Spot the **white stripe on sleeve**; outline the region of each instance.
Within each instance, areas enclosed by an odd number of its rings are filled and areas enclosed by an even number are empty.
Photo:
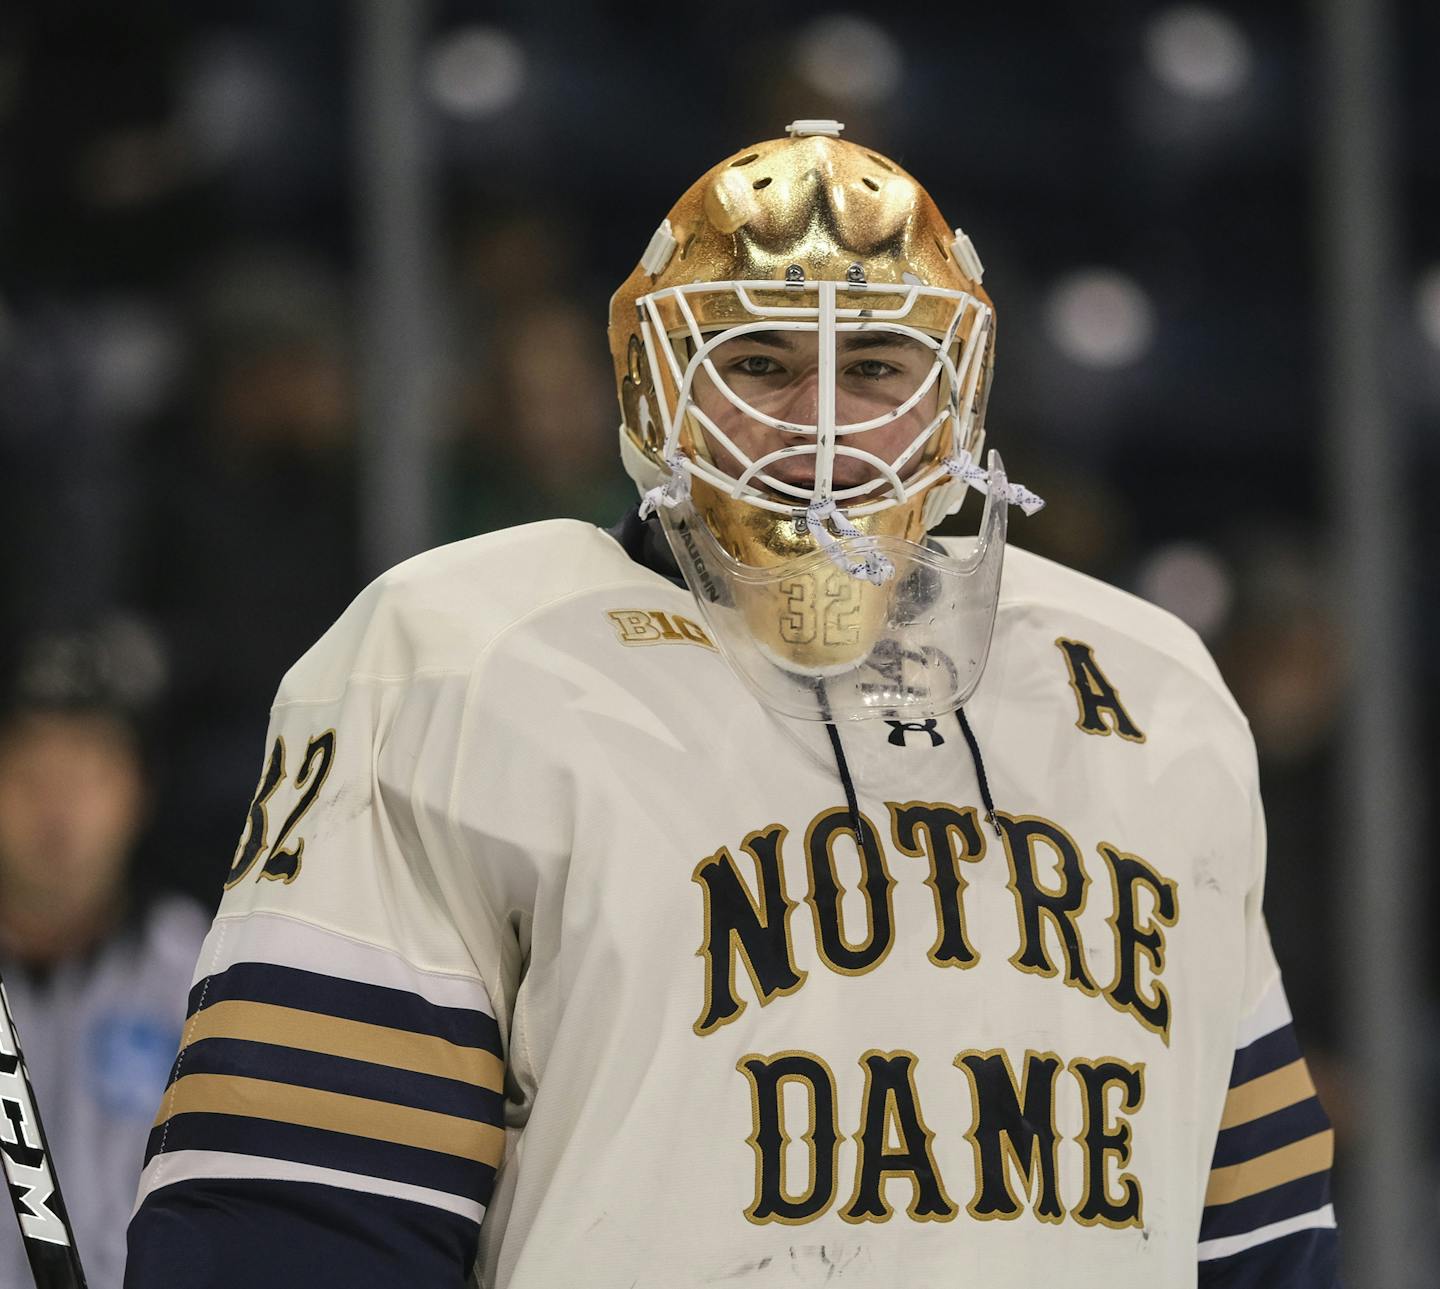
[[[1242,1049],[1258,1039],[1291,1023],[1291,1014],[1280,977],[1277,973],[1256,1008],[1241,1020],[1236,1039],[1236,1050]]]
[[[485,985],[475,976],[419,969],[394,951],[282,914],[258,910],[240,916],[216,918],[201,952],[195,980],[215,975],[240,962],[266,963],[415,993],[435,1005],[477,1010],[493,1017],[495,1012]]]
[[[1333,1228],[1337,1225],[1333,1205],[1327,1204],[1322,1208],[1265,1226],[1250,1232],[1201,1242],[1198,1246],[1198,1260],[1203,1262],[1230,1256],[1303,1230]]]
[[[485,1211],[485,1206],[463,1197],[404,1182],[267,1157],[200,1150],[186,1150],[155,1156],[142,1173],[132,1216],[151,1193],[179,1182],[213,1179],[288,1181],[317,1183],[343,1189],[383,1195],[430,1205],[479,1223]],[[160,1165],[164,1168],[163,1184],[159,1180]]]

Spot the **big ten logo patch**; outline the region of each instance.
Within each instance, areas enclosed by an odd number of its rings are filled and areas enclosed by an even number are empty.
[[[638,646],[668,643],[688,643],[714,650],[715,645],[706,632],[699,624],[682,615],[655,610],[622,609],[607,612],[607,616],[614,626],[622,644]]]

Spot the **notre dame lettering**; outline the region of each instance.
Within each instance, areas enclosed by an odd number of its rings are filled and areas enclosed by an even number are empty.
[[[979,1220],[1016,1220],[1028,1211],[1034,1220],[1055,1225],[1068,1217],[1083,1225],[1140,1226],[1144,1216],[1140,1182],[1125,1170],[1131,1159],[1131,1126],[1127,1118],[1143,1106],[1145,1067],[1108,1057],[1065,1063],[1053,1052],[1026,1052],[1019,1079],[1008,1052],[971,1050],[954,1057],[969,1086],[971,1113],[963,1132],[974,1153],[974,1189],[965,1211]],[[749,1053],[736,1065],[750,1086],[753,1126],[748,1140],[755,1162],[753,1199],[743,1212],[750,1222],[798,1225],[814,1221],[835,1207],[847,1183],[840,1175],[840,1145],[845,1139],[832,1067],[816,1053],[790,1050],[772,1054]],[[889,1221],[901,1203],[911,1221],[951,1221],[960,1212],[937,1163],[917,1081],[919,1058],[912,1052],[871,1050],[859,1057],[864,1086],[853,1122],[854,1172],[837,1216],[850,1223]],[[1078,1102],[1084,1125],[1075,1139],[1081,1150],[1083,1187],[1067,1208],[1059,1189],[1057,1107],[1061,1095]],[[787,1119],[784,1088],[793,1084],[804,1090],[804,1114]],[[1110,1088],[1119,1088],[1119,1114],[1109,1111]],[[933,1090],[942,1103],[952,1100],[941,1088]]]
[[[699,952],[707,962],[704,1007],[694,1026],[696,1034],[706,1034],[739,1016],[747,1004],[738,996],[734,969],[737,959],[744,962],[760,1005],[800,989],[806,975],[794,966],[788,921],[795,904],[786,893],[779,852],[787,830],[779,824],[751,833],[741,845],[754,862],[758,891],[752,894],[728,849],[722,848],[697,866],[692,877],[703,889],[705,938]]]
[[[1144,1065],[1131,1065],[1117,1059],[1086,1060],[1074,1059],[1069,1067],[1083,1088],[1084,1129],[1081,1137],[1087,1144],[1085,1155],[1085,1189],[1073,1216],[1081,1224],[1120,1227],[1141,1225],[1143,1201],[1140,1184],[1133,1175],[1121,1171],[1118,1180],[1119,1194],[1112,1196],[1107,1183],[1108,1157],[1113,1155],[1122,1170],[1131,1158],[1131,1126],[1122,1116],[1110,1123],[1107,1108],[1107,1094],[1112,1085],[1119,1086],[1121,1115],[1133,1115],[1144,1104]]]
[[[805,1223],[821,1215],[833,1202],[836,1186],[840,1134],[833,1072],[822,1059],[807,1052],[789,1051],[767,1056],[753,1052],[736,1063],[751,1085],[754,1128],[749,1141],[756,1155],[755,1198],[744,1215],[753,1222]],[[807,1093],[809,1112],[801,1139],[788,1134],[782,1095],[787,1084],[799,1085]],[[802,1190],[787,1175],[787,1147],[795,1140],[804,1140],[807,1152],[807,1176]]]
[[[1158,978],[1164,962],[1165,941],[1163,927],[1174,927],[1178,918],[1178,888],[1175,882],[1160,875],[1142,859],[1101,842],[1099,849],[1110,871],[1114,912],[1109,921],[1115,941],[1116,977],[1106,996],[1113,1006],[1134,1016],[1169,1043],[1171,1008],[1168,992]],[[1137,889],[1148,887],[1153,906],[1152,923],[1142,924],[1137,913]],[[1152,992],[1147,993],[1141,983],[1142,954],[1156,978]]]
[[[935,968],[971,968],[981,960],[966,923],[967,869],[987,861],[1005,864],[1014,907],[1012,967],[1105,1002],[1168,1045],[1173,1006],[1164,982],[1167,931],[1179,922],[1179,886],[1142,858],[1103,841],[1094,848],[1109,878],[1115,975],[1103,987],[1089,969],[1079,919],[1093,892],[1083,846],[1059,823],[1036,816],[996,815],[1003,855],[990,856],[976,808],[913,800],[888,803],[890,850],[872,820],[832,807],[812,818],[797,849],[781,823],[754,830],[740,844],[749,864],[742,864],[723,846],[696,866],[692,877],[702,890],[703,1000],[693,1028],[703,1038],[737,1019],[752,999],[764,1007],[802,990],[808,978],[795,956],[796,900],[789,891],[804,886],[817,962],[842,977],[880,969],[897,939],[893,893],[898,881],[919,879],[930,890],[935,936],[926,957]],[[976,1220],[1035,1220],[1121,1227],[1141,1225],[1142,1184],[1130,1171],[1133,1116],[1144,1106],[1145,1065],[1110,1057],[1064,1059],[1053,1051],[962,1050],[954,1055],[951,1077],[963,1077],[971,1105],[968,1124],[931,1124],[923,1111],[919,1056],[909,1051],[871,1049],[858,1056],[863,1085],[857,1107],[842,1106],[833,1067],[819,1054],[794,1050],[749,1053],[736,1064],[750,1091],[755,1188],[744,1215],[754,1223],[806,1224],[833,1210],[848,1223],[890,1221],[900,1207],[911,1221],[950,1221],[961,1212],[931,1146],[937,1132],[955,1126],[972,1148],[975,1181],[963,1207]],[[1084,1165],[1079,1194],[1060,1194],[1058,1108],[1068,1098]],[[859,903],[847,902],[837,859],[840,847],[853,847]],[[853,1176],[841,1177],[841,1146],[853,1139]],[[786,1095],[787,1088],[803,1092],[804,1115]]]
[[[892,832],[896,848],[905,856],[928,859],[929,874],[924,881],[933,893],[938,935],[927,957],[937,966],[971,967],[979,957],[967,939],[962,898],[966,883],[959,864],[979,862],[985,855],[985,840],[974,808],[960,810],[942,803],[909,802],[902,805],[891,804]]]
[[[855,1134],[858,1150],[853,1194],[839,1216],[849,1222],[888,1221],[893,1211],[885,1195],[885,1184],[892,1178],[909,1179],[912,1190],[907,1212],[911,1219],[949,1221],[958,1210],[945,1192],[931,1147],[933,1134],[922,1119],[915,1076],[918,1057],[913,1053],[870,1050],[859,1059],[865,1075],[859,1131]],[[896,1148],[887,1144],[892,1134],[899,1140]]]
[[[1014,950],[1008,962],[1021,972],[1054,978],[1090,997],[1101,998],[1168,1043],[1172,1000],[1161,982],[1166,962],[1165,929],[1175,926],[1179,915],[1178,886],[1142,858],[1101,841],[1096,850],[1109,875],[1114,908],[1108,920],[1116,956],[1115,978],[1102,987],[1090,974],[1078,921],[1090,898],[1092,882],[1080,844],[1060,824],[1035,816],[997,814],[1015,909]],[[778,822],[749,834],[742,843],[755,875],[750,879],[725,846],[698,864],[692,876],[703,892],[702,937],[697,953],[703,963],[703,1002],[693,1030],[703,1036],[738,1018],[746,1006],[738,968],[743,964],[755,1000],[762,1006],[801,990],[807,975],[795,962],[792,916],[797,907],[786,880],[787,829]],[[862,815],[860,838],[844,807],[819,813],[807,827],[802,845],[804,901],[811,908],[816,957],[828,970],[845,975],[866,974],[884,963],[896,940],[893,869],[912,879],[920,868],[896,869],[872,821]],[[975,808],[923,802],[888,802],[891,843],[899,859],[923,860],[934,909],[935,937],[927,957],[936,967],[971,967],[980,959],[967,934],[965,868],[988,859]],[[854,848],[860,864],[864,925],[847,925],[836,855],[842,844]],[[1058,875],[1047,884],[1039,874],[1050,867]]]
[[[1033,1211],[1040,1221],[1060,1222],[1066,1214],[1058,1196],[1058,1132],[1055,1122],[1056,1079],[1064,1064],[1055,1052],[1026,1052],[1022,1078],[1018,1082],[1008,1054],[999,1049],[991,1051],[964,1051],[954,1059],[969,1081],[973,1114],[972,1124],[967,1136],[975,1155],[976,1192],[966,1211],[980,1219],[1011,1219],[1019,1216],[1023,1207],[1011,1184],[1012,1169],[1023,1177],[1025,1195],[1038,1183]]]
[[[1039,817],[1014,817],[997,812],[995,816],[1001,827],[1011,878],[1009,885],[1015,899],[1020,944],[1009,961],[1021,971],[1050,977],[1061,975],[1065,983],[1091,996],[1099,992],[1087,969],[1076,920],[1086,906],[1089,881],[1076,843],[1065,828]],[[1038,851],[1050,850],[1059,873],[1058,888],[1052,890],[1043,885],[1037,873]],[[1052,959],[1044,929],[1047,924],[1057,932],[1062,948],[1059,963]]]
[[[809,889],[805,900],[812,908],[817,947],[825,964],[836,972],[857,976],[873,969],[887,956],[893,941],[891,892],[895,883],[889,872],[872,822],[862,814],[859,819],[862,835],[858,839],[847,810],[842,806],[816,817],[807,831],[805,843]],[[847,936],[841,909],[842,887],[836,870],[835,851],[837,841],[842,837],[859,850],[862,873],[861,886],[866,910],[866,926],[862,937]]]

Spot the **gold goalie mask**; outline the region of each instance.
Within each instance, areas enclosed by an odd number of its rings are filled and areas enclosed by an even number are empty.
[[[929,194],[893,162],[840,139],[838,122],[802,121],[788,126],[788,137],[755,145],[711,168],[674,206],[611,304],[609,332],[622,408],[621,456],[643,495],[642,513],[657,511],[676,560],[726,658],[761,701],[780,713],[805,719],[924,718],[955,710],[973,693],[986,661],[997,605],[1009,502],[1032,511],[1044,503],[1006,479],[997,454],[979,464],[993,360],[994,314],[980,283],[983,267],[967,235],[946,225]],[[978,533],[951,553],[925,538],[972,486],[987,493]]]

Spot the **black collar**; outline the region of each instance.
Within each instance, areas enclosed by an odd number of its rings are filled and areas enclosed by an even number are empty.
[[[683,588],[685,584],[658,519],[654,514],[643,520],[639,514],[638,502],[608,532],[632,560],[644,567],[657,573]]]

